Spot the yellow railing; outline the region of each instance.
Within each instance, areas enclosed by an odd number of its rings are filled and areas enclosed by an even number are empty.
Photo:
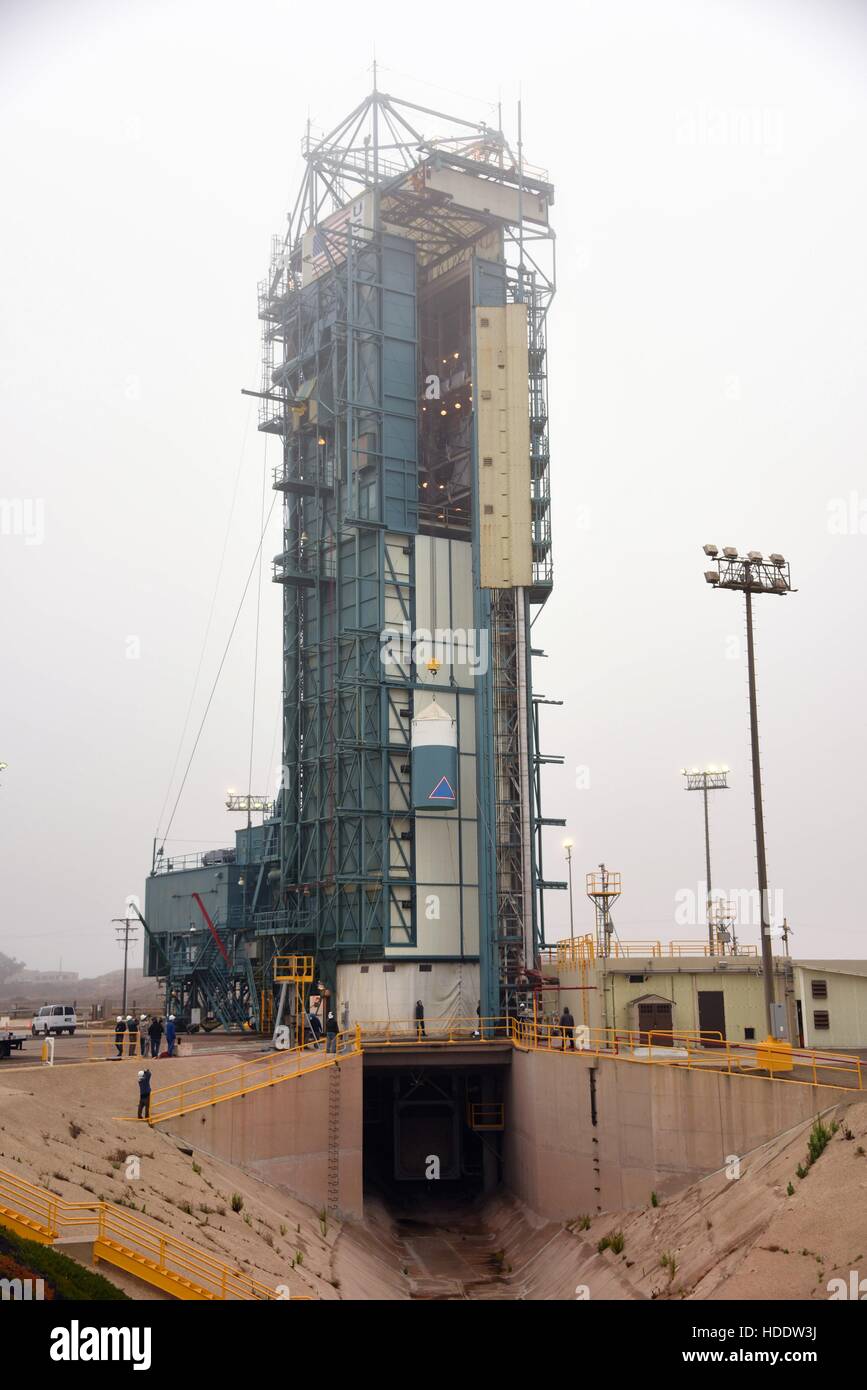
[[[269,1287],[241,1269],[211,1255],[122,1208],[106,1201],[70,1202],[0,1168],[0,1222],[40,1244],[51,1244],[62,1235],[73,1234],[93,1240],[93,1258],[112,1264],[179,1298],[197,1300],[278,1301],[285,1296],[285,1288]]]
[[[275,982],[295,982],[299,983],[312,982],[314,975],[314,957],[310,955],[291,954],[275,956],[273,964],[273,977]]]
[[[113,1032],[87,1036],[87,1060],[97,1060],[141,1057],[139,1037],[138,1032],[131,1035],[124,1033],[120,1041],[121,1051],[118,1053],[118,1046]],[[146,1057],[150,1057],[150,1039],[148,1039]]]
[[[590,934],[581,937],[571,938],[553,943],[541,951],[542,964],[561,965],[590,965],[596,960],[596,949],[594,937]]]
[[[491,1102],[470,1102],[467,1106],[467,1126],[474,1131],[485,1130],[501,1131],[504,1127],[504,1108],[503,1104]]]
[[[712,953],[708,941],[696,940],[675,941],[666,943],[655,941],[631,941],[621,942],[614,940],[611,945],[611,958],[634,958],[638,957],[659,958],[673,958],[702,956],[712,958],[737,959],[741,957],[756,958],[759,949],[754,945],[738,946],[736,955],[719,947]]]
[[[316,1051],[310,1045],[274,1052],[252,1060],[234,1064],[229,1067],[158,1088],[152,1092],[149,1122],[153,1124],[292,1079],[300,1075],[333,1065],[346,1056],[361,1053],[361,1030],[356,1028],[337,1035],[337,1052],[327,1053],[324,1038]]]
[[[576,1028],[574,1038],[576,1054],[600,1056],[642,1064],[720,1070],[739,1075],[762,1074],[778,1080],[846,1089],[865,1090],[865,1062],[855,1055],[828,1053],[765,1041],[749,1042],[728,1041],[717,1034],[670,1030],[638,1031]],[[569,1040],[556,1022],[537,1023],[512,1020],[511,1037],[514,1045],[526,1050],[571,1051]]]
[[[704,956],[711,957],[710,944],[705,940],[684,940],[664,943],[656,940],[620,941],[612,940],[609,956],[614,959],[642,958],[657,959]],[[590,935],[576,938],[569,938],[553,943],[541,952],[542,963],[559,966],[586,965],[593,964],[597,958],[594,940]],[[739,946],[736,954],[721,947],[713,954],[713,958],[737,959],[743,957],[756,958],[759,949],[754,945]]]

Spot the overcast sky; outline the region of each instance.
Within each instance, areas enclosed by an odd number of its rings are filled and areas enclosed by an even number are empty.
[[[549,332],[556,590],[537,624],[537,689],[565,704],[544,714],[544,749],[567,759],[546,777],[546,814],[567,816],[569,832],[550,832],[545,877],[564,878],[563,833],[575,838],[575,930],[592,925],[582,875],[603,859],[624,876],[615,922],[622,939],[701,937],[702,905],[678,920],[705,878],[700,797],[683,793],[681,766],[728,763],[732,788],[712,798],[714,884],[732,895],[755,885],[743,599],[705,586],[703,541],[785,553],[798,594],[755,604],[769,874],[797,956],[862,956],[867,572],[867,189],[867,6],[835,0],[620,0],[491,7],[333,3],[319,10],[282,1],[4,0],[0,12],[0,429],[0,641],[0,855],[0,949],[35,967],[102,971],[120,964],[111,921],[144,886],[156,826],[165,824],[257,545],[266,451],[242,387],[259,385],[256,289],[300,174],[299,144],[307,117],[327,129],[368,91],[374,45],[383,89],[482,120],[503,100],[508,126],[521,89],[527,158],[555,181],[559,284]],[[232,841],[224,789],[247,786],[257,589],[255,575],[168,843],[175,854]],[[279,764],[280,596],[263,574],[253,791],[272,791]],[[568,895],[547,894],[550,934],[568,931]],[[204,656],[180,760],[171,777],[207,631]],[[273,524],[264,555],[279,549]]]

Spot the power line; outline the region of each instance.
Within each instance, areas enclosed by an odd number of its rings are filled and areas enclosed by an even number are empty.
[[[188,706],[171,771],[163,803],[159,814],[155,839],[159,839],[159,827],[166,809],[194,703],[214,614],[218,592],[222,576],[238,491],[238,487],[245,455],[252,403],[252,398],[248,403],[241,449],[235,477],[233,491],[219,565],[206,626]]]
[[[164,846],[189,774],[222,671],[224,666],[250,583],[260,555],[265,534],[276,500],[276,495],[272,500],[247,577],[218,669],[216,673],[196,737],[161,844],[161,848]]]

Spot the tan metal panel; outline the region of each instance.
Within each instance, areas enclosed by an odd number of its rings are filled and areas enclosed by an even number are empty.
[[[478,478],[481,586],[485,588],[510,588],[532,584],[532,546],[527,315],[524,303],[476,309],[477,378],[474,403],[477,421],[478,457]]]
[[[521,219],[548,226],[548,203],[544,195],[524,189],[521,196],[517,189],[471,174],[449,168],[437,169],[428,164],[424,170],[426,186],[433,191],[446,195],[454,207],[486,212],[511,224],[517,224]]]

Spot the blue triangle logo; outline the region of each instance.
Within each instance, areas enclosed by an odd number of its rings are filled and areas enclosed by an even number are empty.
[[[429,795],[429,800],[445,800],[456,801],[455,793],[450,784],[447,778],[443,776]]]

